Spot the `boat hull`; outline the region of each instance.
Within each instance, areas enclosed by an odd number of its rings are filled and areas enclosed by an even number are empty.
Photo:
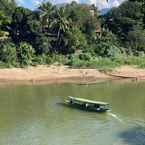
[[[86,104],[81,104],[73,103],[66,101],[66,105],[70,107],[82,110],[92,112],[104,113],[108,111],[110,110],[107,108],[96,108],[91,106],[87,106],[86,108]]]

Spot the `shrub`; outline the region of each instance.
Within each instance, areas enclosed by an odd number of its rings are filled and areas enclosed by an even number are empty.
[[[41,54],[43,55],[36,55],[33,59],[33,65],[37,65],[46,64],[50,64],[52,60],[52,59],[49,55],[45,54]]]
[[[80,61],[81,60],[90,61],[92,57],[90,53],[80,53],[79,56]]]
[[[20,47],[18,49],[18,59],[21,66],[31,65],[32,63],[32,59],[33,61],[35,51],[34,50],[31,45],[25,42],[21,42],[23,43],[20,43]]]
[[[16,52],[16,48],[14,44],[9,41],[6,41],[0,44],[0,60],[5,63],[9,66],[12,66],[10,65],[15,66],[16,64],[17,57]]]
[[[142,57],[136,56],[127,56],[125,59],[125,64],[131,65],[135,65],[140,66],[144,64],[145,64],[145,57],[141,56]]]
[[[51,58],[51,63],[64,64],[66,64],[68,60],[67,57],[67,56],[61,54],[57,54],[55,53],[50,56]]]
[[[107,69],[111,69],[117,66],[119,66],[119,63],[117,63],[113,61],[109,58],[96,57],[92,57],[92,58],[88,60],[86,59],[87,60],[83,59],[80,59],[80,56],[76,55],[71,55],[69,58],[68,65],[75,67],[87,68],[90,67],[88,68],[93,68],[104,69],[102,70]],[[87,57],[87,54],[83,54],[84,57],[86,55]]]
[[[67,65],[69,65],[75,67],[80,67],[84,64],[81,63],[84,62],[80,60],[79,56],[74,54],[75,55],[70,55],[69,58]]]
[[[98,44],[97,43],[95,51],[98,56],[105,57],[115,57],[115,55],[121,54],[121,52],[117,46],[110,44],[106,42],[102,42]]]
[[[114,62],[116,61],[113,61],[109,58],[102,58],[100,57],[96,63],[96,68],[104,70],[109,70],[116,67],[120,65],[121,64]]]

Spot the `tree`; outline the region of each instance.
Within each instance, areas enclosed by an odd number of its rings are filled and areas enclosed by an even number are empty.
[[[49,38],[47,34],[46,36],[47,32],[43,32],[43,27],[41,23],[41,21],[39,21],[39,15],[40,15],[39,11],[32,11],[28,9],[20,7],[18,7],[13,14],[12,19],[12,21],[10,25],[10,34],[13,40],[18,47],[20,43],[24,41],[27,42],[32,45],[35,49],[36,53],[40,55],[40,54],[44,53],[49,52],[49,48],[50,44],[48,40],[49,40]]]
[[[16,3],[15,0],[0,0],[0,10],[4,12],[6,12],[4,13],[8,16],[12,16],[11,15],[16,7]]]
[[[94,45],[94,49],[95,53],[99,56],[106,57],[112,57],[110,58],[117,56],[115,55],[121,54],[121,50],[119,45],[118,44],[116,36],[112,33],[108,31],[104,30],[103,29],[102,36],[97,38],[99,39],[96,40],[96,45]]]
[[[42,33],[41,33],[37,35],[36,35],[34,39],[33,38],[33,43],[32,44],[34,45],[32,45],[35,49],[36,55],[40,55],[47,54],[51,52],[52,52],[53,48],[52,50],[51,41],[54,39],[50,37],[49,37],[46,35]]]
[[[15,11],[12,16],[12,21],[10,25],[10,34],[12,38],[12,39],[17,45],[22,41],[26,41],[31,43],[32,39],[33,39],[33,35],[30,31],[30,26],[29,28],[28,20],[32,15],[32,14],[31,10],[25,8],[19,7],[18,6],[15,10]]]
[[[55,16],[53,19],[53,20],[50,25],[50,33],[54,34],[55,37],[56,35],[56,39],[54,39],[53,47],[55,48],[55,51],[57,51],[61,53],[64,48],[65,44],[65,39],[64,35],[68,32],[69,32],[70,28],[70,22],[67,18],[65,14],[65,8],[63,7],[58,8],[60,9],[56,9]]]
[[[9,17],[6,16],[3,11],[0,11],[0,40],[7,39],[9,35],[9,34],[5,29],[5,28],[10,22],[10,21]]]
[[[128,34],[128,38],[127,45],[132,51],[135,55],[137,55],[141,52],[145,53],[145,30],[132,30],[134,31],[130,31]]]
[[[82,4],[73,3],[69,4],[66,7],[66,13],[67,17],[69,17],[72,21],[73,25],[75,25],[81,29],[84,33],[88,32],[88,28],[86,31],[86,26],[84,25],[88,25],[90,29],[91,29],[95,30],[94,26],[98,20],[97,17],[98,19],[98,13],[97,8],[96,8],[93,6],[86,5]]]
[[[38,9],[40,10],[40,20],[44,30],[48,29],[50,24],[52,20],[52,15],[54,11],[54,8],[50,2],[45,2],[47,3],[42,3]]]
[[[133,30],[137,26],[141,28],[143,27],[143,18],[142,7],[142,3],[135,1],[136,2],[128,1],[127,1],[125,2],[117,8],[113,8],[108,14],[107,13],[106,20],[105,24],[106,23],[108,28],[119,37],[121,41],[127,40],[127,38],[128,32]]]
[[[65,41],[65,50],[66,48],[65,52],[68,53],[74,53],[79,50],[85,50],[86,47],[87,49],[87,41],[85,37],[81,31],[76,27],[74,27],[70,29],[71,30],[67,32],[64,37]]]

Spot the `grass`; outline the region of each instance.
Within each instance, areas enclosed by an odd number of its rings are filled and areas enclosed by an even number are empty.
[[[45,56],[39,56],[34,58],[33,63],[32,65],[36,65],[47,64],[58,64],[69,65],[70,67],[77,68],[94,68],[105,71],[110,71],[117,67],[121,66],[122,65],[131,65],[136,66],[139,68],[145,68],[145,56],[132,56],[134,55],[126,56],[120,55],[113,58],[95,57],[89,57],[89,59],[82,59],[78,56],[74,55],[71,56],[73,57],[65,57],[64,55],[54,54],[56,55],[49,56],[43,55]],[[17,62],[15,66],[2,62],[0,62],[0,68],[20,67],[23,67],[18,64]]]
[[[74,58],[70,60],[69,60],[67,64],[74,68],[96,68],[100,70],[113,70],[113,69],[122,65],[130,65],[137,66],[139,68],[145,68],[145,56],[117,56],[114,58],[104,58],[100,57],[96,58],[92,58],[92,59],[88,61],[79,59],[80,58]]]

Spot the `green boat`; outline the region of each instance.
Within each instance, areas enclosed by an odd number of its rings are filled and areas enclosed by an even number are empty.
[[[73,107],[81,109],[88,111],[102,112],[106,112],[106,111],[110,110],[109,104],[105,102],[95,101],[90,100],[86,99],[80,98],[69,96],[66,100],[65,102],[67,102],[65,103]]]

